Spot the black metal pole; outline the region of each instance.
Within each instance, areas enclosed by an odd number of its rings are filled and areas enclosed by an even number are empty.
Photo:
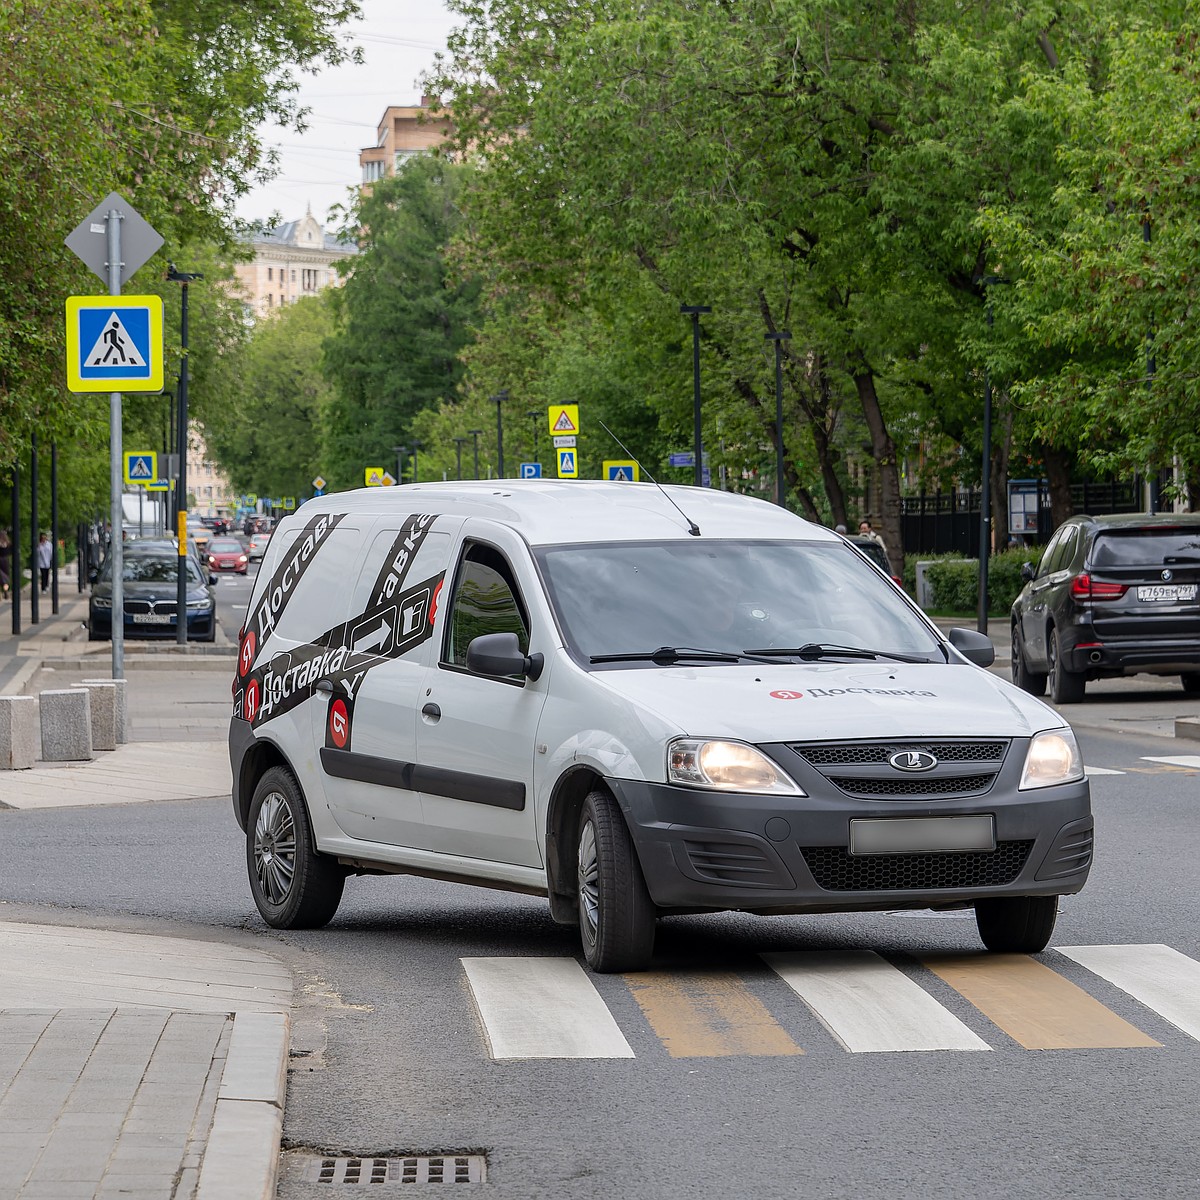
[[[12,633],[17,636],[22,632],[21,619],[21,588],[23,577],[23,568],[20,550],[20,491],[19,462],[14,462],[12,477],[12,519],[11,540],[12,596]]]
[[[454,437],[454,441],[456,445],[456,466],[457,478],[460,482],[462,478],[462,445],[467,439],[463,437]]]
[[[526,416],[532,418],[533,422],[533,462],[539,462],[538,447],[538,428],[543,415],[536,410],[528,410]]]
[[[491,398],[496,403],[497,421],[497,449],[498,467],[497,478],[505,478],[502,430],[502,403],[508,399],[509,392],[506,388]]]
[[[980,513],[979,584],[978,588],[977,631],[986,635],[988,629],[988,587],[990,504],[990,463],[992,400],[989,370],[985,363],[985,385],[983,427],[983,447]],[[988,326],[993,325],[990,303],[988,309]]]
[[[85,563],[85,554],[87,534],[86,522],[78,522],[76,528],[77,554],[77,591],[81,593],[83,589],[83,582],[86,570]]]
[[[701,405],[700,372],[700,315],[712,312],[711,306],[695,305],[682,305],[679,313],[691,316],[693,333],[693,376],[694,388],[693,407],[694,429],[694,486],[703,486],[702,410]]]
[[[479,480],[479,474],[478,436],[484,431],[480,430],[469,430],[468,433],[472,436],[473,440],[474,468],[474,479]]]
[[[784,470],[784,449],[782,387],[782,342],[791,339],[790,331],[777,331],[766,334],[766,339],[774,342],[775,364],[776,417],[775,426],[776,448],[776,501],[779,506],[786,507],[786,490]]]
[[[187,470],[188,432],[188,280],[181,280],[181,359],[178,386],[178,412],[177,429],[179,458],[176,497],[178,553],[177,584],[176,644],[187,645]]]
[[[36,431],[31,438],[31,516],[30,526],[31,601],[30,608],[30,623],[35,626],[40,620],[38,555],[40,534],[38,499],[38,443]]]
[[[58,481],[57,440],[52,440],[51,447],[51,508],[52,584],[52,614],[57,615],[59,611],[58,545],[59,540]]]
[[[1152,515],[1157,513],[1160,507],[1159,470],[1151,465],[1149,469],[1149,511]],[[1153,328],[1146,335],[1146,351],[1147,367],[1146,384],[1148,396],[1152,392],[1156,366],[1153,351]],[[1148,246],[1151,241],[1151,228],[1148,216],[1143,219],[1143,240]]]

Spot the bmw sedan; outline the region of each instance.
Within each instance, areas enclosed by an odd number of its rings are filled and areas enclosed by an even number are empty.
[[[1048,683],[1054,703],[1081,702],[1088,680],[1144,673],[1179,676],[1186,693],[1200,693],[1200,514],[1119,514],[1107,516],[1073,516],[1055,532],[1036,568],[1029,562],[1021,569],[1025,585],[1012,606],[1012,678],[1017,685],[1033,695],[1043,695]]]
[[[130,543],[123,548],[123,598],[125,638],[153,639],[176,637],[179,555],[160,545]],[[187,631],[189,640],[215,642],[216,604],[212,584],[216,578],[202,573],[194,558],[190,554],[186,558]],[[110,640],[112,635],[112,560],[109,556],[92,580],[88,627],[89,640]]]

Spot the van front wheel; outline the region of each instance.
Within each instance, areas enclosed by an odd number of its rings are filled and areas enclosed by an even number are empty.
[[[1004,897],[976,900],[975,905],[976,922],[981,939],[989,951],[1000,953],[1036,954],[1044,950],[1055,928],[1059,896],[1032,896],[1028,897]]]
[[[653,953],[656,915],[627,827],[616,803],[606,791],[596,790],[587,795],[579,829],[577,855],[577,884],[580,933],[585,959],[592,970],[601,974],[644,969]]]

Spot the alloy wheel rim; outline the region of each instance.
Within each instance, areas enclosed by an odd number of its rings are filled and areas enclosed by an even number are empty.
[[[296,868],[296,840],[292,812],[286,799],[280,792],[271,792],[264,800],[259,810],[255,825],[253,847],[255,871],[261,893],[272,904],[282,904],[290,892]]]
[[[589,819],[584,824],[580,832],[578,851],[578,897],[582,931],[589,944],[594,945],[597,939],[599,912],[599,868],[594,826]]]

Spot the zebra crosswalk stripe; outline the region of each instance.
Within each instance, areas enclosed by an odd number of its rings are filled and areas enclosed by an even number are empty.
[[[921,960],[924,964],[964,997],[1026,1050],[1151,1047],[1160,1045],[1051,968],[1025,955],[1011,954],[942,955]]]
[[[494,1059],[583,1058],[631,1058],[635,1055],[588,975],[576,960],[563,958],[486,957],[461,959]]]
[[[1166,945],[1150,944],[1146,945],[1106,945],[1058,947],[1059,952],[1124,991],[1194,1039],[1200,1040],[1200,963]]]
[[[1195,769],[1200,769],[1200,755],[1176,755],[1174,756],[1143,756],[1143,760],[1167,765]]]
[[[909,977],[872,951],[771,953],[760,956],[805,1003],[845,1049],[854,1053],[896,1051],[935,1050],[987,1051],[992,1048]]]

